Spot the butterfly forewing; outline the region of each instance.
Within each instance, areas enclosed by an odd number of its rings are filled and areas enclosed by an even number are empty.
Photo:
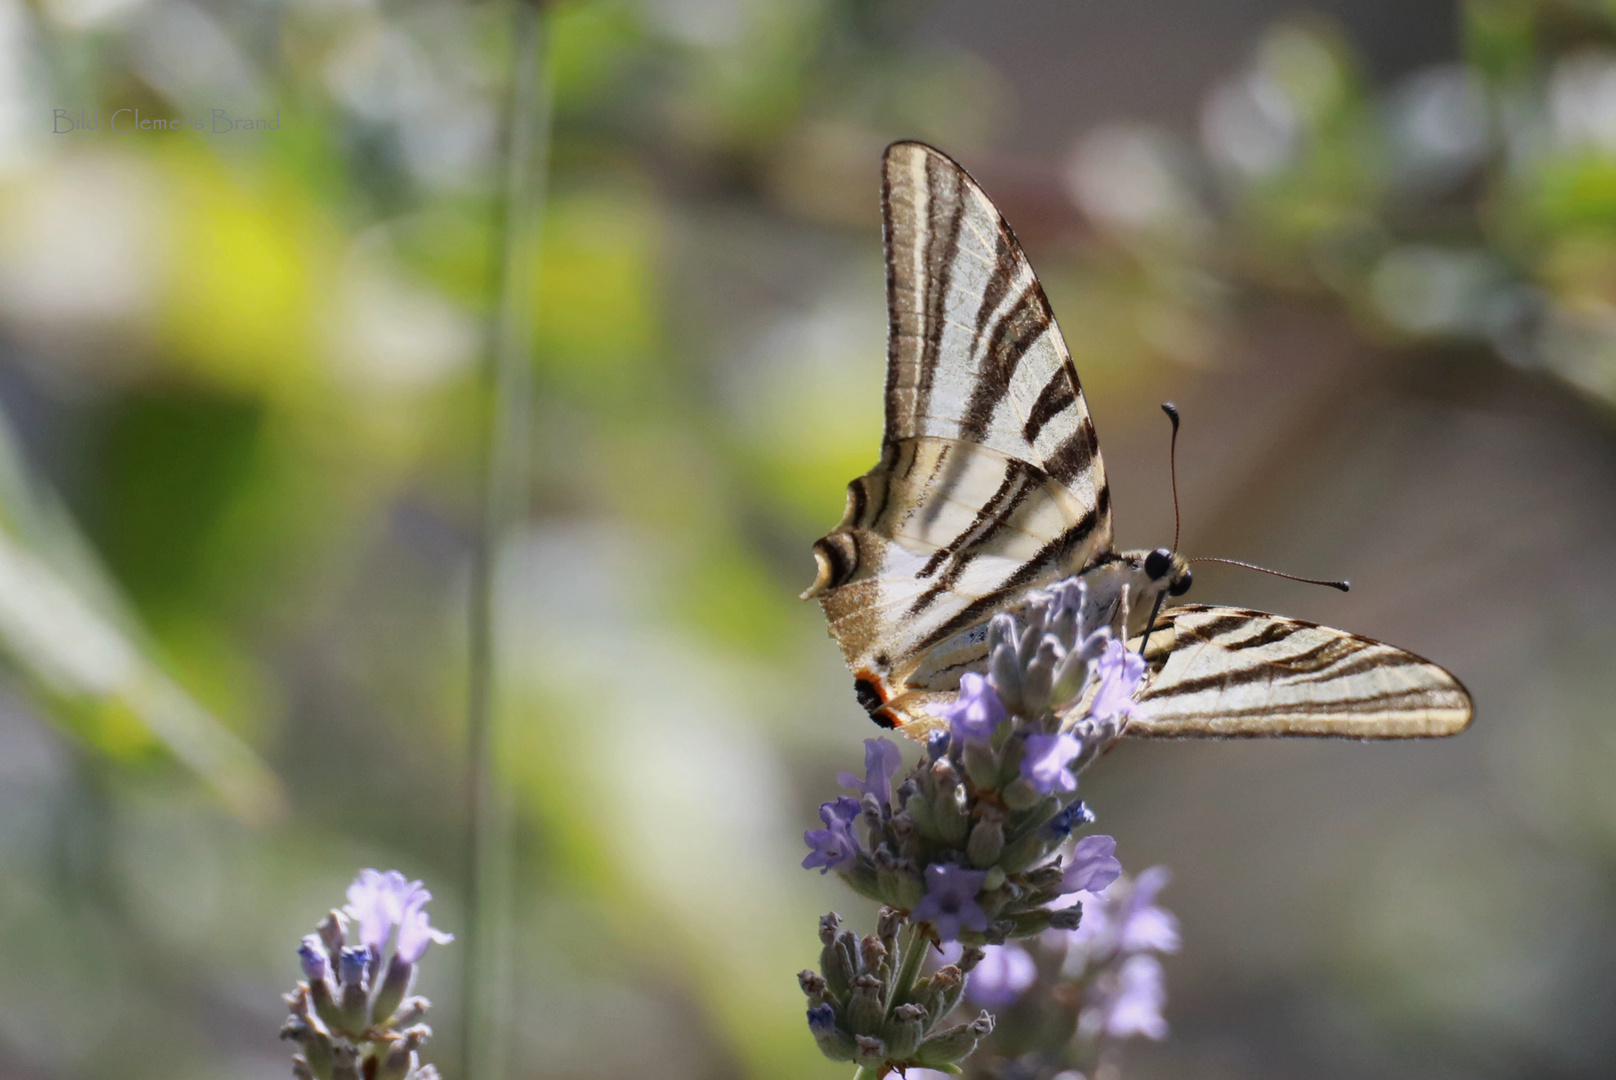
[[[1186,605],[1165,610],[1154,624],[1146,650],[1147,683],[1140,697],[1141,712],[1129,724],[1127,734],[1148,737],[1252,737],[1297,736],[1364,738],[1438,737],[1457,733],[1469,724],[1474,709],[1467,690],[1446,670],[1415,655],[1377,641],[1300,620],[1244,609],[1202,605]]]
[[[955,689],[961,672],[982,659],[980,624],[1036,586],[1079,571],[1111,547],[1110,501],[1095,435],[1074,368],[1045,296],[1012,232],[978,185],[948,157],[920,143],[889,147],[884,164],[883,192],[890,324],[883,452],[878,466],[851,484],[843,523],[814,546],[820,574],[806,595],[818,595],[856,678],[861,700],[879,720],[900,724],[916,719],[923,694]]]

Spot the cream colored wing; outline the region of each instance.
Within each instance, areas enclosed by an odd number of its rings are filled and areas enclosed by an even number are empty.
[[[985,621],[1039,585],[1082,570],[1111,547],[1110,501],[1093,426],[1071,360],[1042,290],[1010,229],[977,184],[946,155],[919,143],[900,142],[887,149],[883,177],[889,316],[886,422],[880,463],[850,485],[842,524],[814,545],[819,575],[804,596],[817,596],[855,677],[855,691],[873,718],[889,727],[919,720],[926,700],[957,689],[960,673],[984,658]]]
[[[1146,650],[1147,682],[1140,699],[1141,714],[1128,724],[1127,735],[1145,737],[1287,737],[1402,738],[1447,736],[1463,730],[1473,718],[1473,702],[1463,685],[1446,670],[1413,654],[1373,640],[1304,621],[1250,610],[1206,605],[1185,605],[1164,610],[1154,625]]]

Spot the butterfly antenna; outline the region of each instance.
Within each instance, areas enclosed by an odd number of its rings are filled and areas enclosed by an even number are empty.
[[[1350,582],[1343,580],[1331,580],[1313,579],[1281,572],[1239,560],[1216,557],[1197,557],[1187,561],[1194,562],[1215,562],[1244,568],[1298,582],[1329,587],[1344,592],[1349,591]]]
[[[1168,401],[1161,404],[1162,411],[1169,417],[1172,427],[1170,447],[1170,472],[1175,518],[1175,530],[1172,551],[1177,552],[1180,533],[1180,521],[1179,502],[1176,484],[1176,445],[1180,424],[1179,412],[1174,404]]]
[[[1175,518],[1175,530],[1172,551],[1177,552],[1180,533],[1180,518],[1179,503],[1176,482],[1176,445],[1180,424],[1180,416],[1175,404],[1169,402],[1165,402],[1160,406],[1171,422],[1172,430],[1170,445],[1170,472]],[[1166,590],[1162,590],[1157,594],[1151,614],[1144,631],[1138,653],[1143,659],[1155,622],[1167,595]]]

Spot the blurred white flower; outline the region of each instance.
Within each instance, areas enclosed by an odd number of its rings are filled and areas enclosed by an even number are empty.
[[[1589,51],[1559,60],[1554,66],[1547,90],[1550,118],[1556,138],[1563,143],[1572,146],[1589,146],[1616,154],[1616,56],[1604,51]]]
[[[1494,258],[1480,250],[1459,250],[1412,244],[1395,247],[1381,258],[1370,278],[1371,293],[1382,314],[1395,326],[1414,333],[1478,333],[1490,293],[1501,284],[1504,274]]]
[[[123,362],[132,350],[123,347],[105,355],[72,347],[90,338],[127,343],[127,332],[155,309],[166,267],[167,247],[164,241],[167,211],[159,179],[146,164],[122,155],[91,153],[62,155],[52,166],[13,188],[11,197],[0,210],[0,316],[36,345],[53,354],[100,362]]]
[[[1172,148],[1163,134],[1145,126],[1117,124],[1100,127],[1083,137],[1072,153],[1065,172],[1068,193],[1085,212],[1102,223],[1128,229],[1186,224],[1200,218],[1200,209],[1192,192],[1174,167]]]
[[[1448,182],[1479,165],[1488,149],[1488,118],[1485,94],[1478,78],[1461,64],[1435,66],[1415,74],[1394,90],[1388,99],[1388,121],[1393,149],[1404,177],[1415,182]]]
[[[1204,147],[1212,160],[1234,172],[1253,179],[1276,173],[1291,161],[1299,144],[1302,128],[1301,118],[1292,100],[1274,79],[1258,70],[1217,86],[1208,98],[1201,117],[1201,134]]]
[[[373,249],[373,244],[360,240],[345,270],[335,351],[341,371],[354,382],[368,388],[406,390],[433,386],[459,371],[474,359],[478,345],[478,326],[471,315],[435,290],[403,280]]]
[[[214,16],[186,0],[170,0],[145,13],[128,37],[134,67],[148,84],[178,104],[191,103],[191,107],[226,107],[234,116],[261,111],[263,98],[252,66]]]

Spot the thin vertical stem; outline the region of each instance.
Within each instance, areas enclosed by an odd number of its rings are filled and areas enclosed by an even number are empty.
[[[481,522],[473,558],[469,600],[467,726],[470,793],[467,883],[467,926],[462,995],[461,1080],[504,1080],[510,1066],[511,948],[511,895],[514,873],[511,779],[501,764],[506,712],[501,692],[502,657],[495,597],[500,552],[513,527],[524,518],[530,419],[531,300],[547,169],[550,128],[550,98],[543,0],[515,0],[512,75],[504,111],[501,185],[496,204],[493,280],[497,298],[481,373],[482,422],[479,467]]]

